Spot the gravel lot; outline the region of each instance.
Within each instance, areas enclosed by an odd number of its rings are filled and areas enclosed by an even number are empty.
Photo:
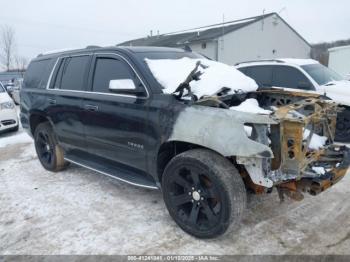
[[[248,207],[240,229],[234,234],[211,240],[198,240],[181,231],[168,215],[160,192],[137,188],[100,175],[94,172],[72,165],[65,172],[51,173],[44,170],[37,159],[32,142],[22,130],[18,132],[0,136],[0,254],[194,254],[346,254],[350,254],[350,174],[338,184],[326,192],[316,197],[307,196],[303,202],[294,202],[290,200],[280,203],[276,192],[263,196],[249,196]]]

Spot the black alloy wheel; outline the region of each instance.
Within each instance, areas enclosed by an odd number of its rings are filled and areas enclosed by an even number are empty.
[[[69,163],[64,160],[64,152],[58,143],[54,132],[49,122],[45,122],[39,124],[36,128],[34,134],[35,150],[36,148],[37,155],[41,163],[44,168],[50,171],[56,172],[62,170],[67,167]]]
[[[163,176],[162,185],[164,200],[171,216],[182,229],[190,234],[200,238],[211,238],[222,234],[229,228],[230,224],[237,224],[245,206],[246,199],[244,183],[234,166],[226,159],[215,153],[208,150],[197,149],[188,151],[177,156],[167,165]]]

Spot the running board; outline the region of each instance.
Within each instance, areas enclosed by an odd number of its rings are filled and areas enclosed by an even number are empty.
[[[105,163],[103,165],[99,163],[93,162],[94,166],[93,168],[90,162],[79,157],[73,155],[69,155],[64,157],[65,160],[72,163],[99,173],[104,175],[135,186],[150,189],[159,189],[156,184],[152,179],[137,173],[122,169],[118,167],[112,166]],[[105,162],[109,162],[108,160]]]

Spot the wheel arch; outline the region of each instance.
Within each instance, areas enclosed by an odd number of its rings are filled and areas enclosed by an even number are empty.
[[[212,151],[220,155],[225,158],[225,156],[224,156],[218,152],[210,148],[208,148],[202,145],[187,142],[183,141],[168,141],[163,143],[160,147],[158,151],[157,158],[157,177],[159,182],[163,181],[162,180],[162,176],[166,166],[174,157],[186,151],[188,151],[192,149],[199,149],[197,148],[206,149]]]
[[[36,128],[39,124],[44,122],[48,122],[53,126],[52,122],[49,118],[44,112],[38,111],[33,111],[35,112],[31,112],[29,119],[30,131],[33,136]]]

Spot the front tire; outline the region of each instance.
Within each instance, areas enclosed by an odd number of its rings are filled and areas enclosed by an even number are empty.
[[[205,149],[194,149],[178,155],[171,160],[165,169],[162,180],[162,187],[165,204],[171,216],[180,227],[186,232],[198,238],[214,238],[227,232],[231,232],[239,223],[246,205],[246,193],[245,186],[241,177],[237,170],[228,160],[216,153]]]
[[[57,172],[62,170],[67,167],[69,163],[64,160],[64,151],[58,143],[52,127],[49,122],[45,122],[39,124],[36,128],[34,134],[35,150],[36,148],[37,155],[42,165],[45,169],[53,172]]]

